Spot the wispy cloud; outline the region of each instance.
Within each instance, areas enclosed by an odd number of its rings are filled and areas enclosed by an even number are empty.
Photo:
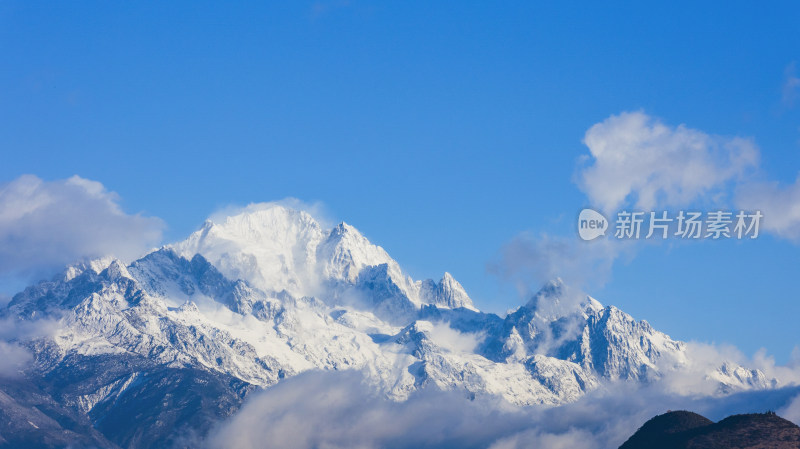
[[[30,321],[18,321],[12,318],[0,319],[0,378],[17,378],[33,359],[33,355],[23,346],[18,342],[43,337],[53,337],[60,328],[59,321],[50,319],[38,319]]]
[[[19,377],[22,371],[34,357],[24,348],[14,343],[10,343],[0,340],[0,365],[0,378],[10,378]]]
[[[797,74],[796,63],[792,62],[784,69],[784,80],[782,88],[782,101],[783,105],[790,108],[794,106],[800,89],[800,79]]]
[[[634,248],[632,242],[601,239],[589,242],[582,241],[574,233],[563,236],[522,232],[501,248],[498,258],[488,264],[488,271],[514,283],[521,295],[527,295],[544,283],[557,278],[563,279],[567,284],[584,289],[602,286],[610,277],[614,261],[619,257],[632,254]]]

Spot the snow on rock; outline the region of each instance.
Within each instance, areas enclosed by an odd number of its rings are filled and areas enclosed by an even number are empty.
[[[189,259],[200,253],[229,279],[244,279],[255,287],[268,291],[286,291],[295,296],[323,296],[332,285],[354,285],[364,270],[383,265],[388,277],[410,302],[418,306],[423,303],[452,304],[457,307],[472,307],[472,302],[458,282],[446,273],[440,288],[433,296],[426,294],[424,301],[420,297],[421,282],[416,282],[406,275],[384,249],[371,243],[355,228],[345,223],[341,223],[327,231],[306,212],[292,210],[276,203],[248,209],[217,223],[208,221],[187,239],[172,246],[178,254]]]
[[[650,382],[690,364],[686,346],[614,307],[606,306],[556,280],[544,286],[529,302],[503,317],[478,311],[462,286],[447,272],[440,281],[410,279],[382,248],[369,242],[359,231],[344,222],[327,231],[308,213],[274,205],[251,209],[217,222],[208,222],[186,240],[151,253],[127,266],[111,259],[69,267],[62,276],[27,288],[0,311],[0,318],[27,322],[41,318],[57,321],[57,331],[24,342],[34,351],[36,369],[43,373],[79,373],[81,363],[108,363],[132,367],[126,376],[75,383],[64,395],[85,412],[117,397],[155,366],[184,367],[236,378],[251,385],[270,386],[284,378],[311,369],[333,370],[359,369],[388,396],[400,401],[425,385],[477,395],[498,395],[517,405],[558,404],[573,401],[607,381]],[[704,374],[724,392],[778,385],[762,373],[728,362]]]
[[[420,294],[422,302],[448,308],[459,308],[461,307],[477,311],[477,310],[461,284],[449,273],[445,272],[443,278],[437,283],[431,280],[423,281],[420,285]]]

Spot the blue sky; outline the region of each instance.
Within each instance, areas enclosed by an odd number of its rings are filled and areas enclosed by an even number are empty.
[[[800,103],[791,86],[800,66],[800,7],[790,1],[765,7],[746,2],[673,2],[660,6],[623,3],[505,2],[374,3],[353,0],[325,2],[240,2],[224,5],[214,2],[137,3],[0,1],[0,146],[3,152],[0,182],[8,183],[27,173],[51,182],[76,175],[99,182],[118,194],[124,211],[159,217],[166,223],[165,242],[183,238],[220,207],[293,197],[324,204],[333,217],[351,223],[384,248],[416,278],[437,277],[450,270],[485,310],[502,311],[523,302],[513,284],[486,271],[507,244],[522,232],[574,238],[574,220],[581,208],[592,205],[577,181],[590,150],[581,142],[590,127],[624,111],[640,111],[673,127],[681,124],[709,135],[752,139],[761,154],[757,177],[790,186],[800,170]],[[733,343],[749,355],[762,346],[785,361],[798,339],[800,245],[787,237],[769,233],[753,242],[671,242],[640,247],[632,258],[616,259],[609,275],[586,286],[587,292],[680,339]]]

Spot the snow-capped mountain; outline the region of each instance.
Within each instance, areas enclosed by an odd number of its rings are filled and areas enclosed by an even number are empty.
[[[210,221],[184,241],[161,248],[126,266],[118,260],[108,259],[69,267],[57,278],[31,286],[14,297],[0,315],[7,325],[45,328],[13,342],[31,351],[34,361],[25,374],[45,396],[85,417],[112,442],[124,447],[150,447],[174,436],[176,428],[194,432],[234,412],[250,391],[307,370],[362,369],[376,388],[397,401],[425,386],[460,391],[468,395],[497,395],[516,405],[557,405],[576,400],[605,382],[626,381],[651,382],[690,363],[686,346],[612,306],[573,292],[559,280],[552,281],[520,308],[504,317],[479,311],[462,287],[448,272],[439,280],[412,280],[382,248],[369,242],[360,232],[345,222],[326,230],[306,212],[273,205],[252,208],[217,223]],[[773,387],[779,381],[729,362],[705,374],[721,390]],[[133,423],[124,419],[132,413],[140,418]]]

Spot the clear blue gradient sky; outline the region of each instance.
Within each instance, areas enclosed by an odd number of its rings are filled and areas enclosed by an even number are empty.
[[[450,270],[484,310],[503,311],[523,302],[514,287],[486,271],[507,241],[524,231],[570,234],[577,211],[589,204],[574,180],[580,157],[589,153],[581,141],[588,128],[615,113],[641,110],[672,125],[682,124],[714,135],[751,137],[761,149],[761,168],[775,181],[793,183],[800,169],[800,109],[782,100],[787,70],[800,61],[800,6],[795,2],[757,4],[750,2],[670,2],[655,6],[634,2],[370,2],[356,0],[323,2],[56,2],[0,1],[0,182],[7,183],[28,172],[49,181],[77,175],[100,182],[120,195],[125,210],[161,217],[169,225],[165,241],[183,238],[219,207],[291,197],[323,203],[335,218],[349,222],[395,257],[415,278],[436,277]],[[591,294],[680,339],[733,343],[749,354],[763,346],[783,361],[800,341],[800,246],[771,235],[754,242],[705,242],[646,246],[632,261],[618,261],[608,282],[590,288]]]

